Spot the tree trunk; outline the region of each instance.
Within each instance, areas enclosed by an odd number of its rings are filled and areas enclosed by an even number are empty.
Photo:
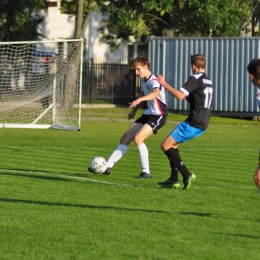
[[[77,9],[76,23],[75,28],[75,32],[74,37],[75,39],[79,39],[82,35],[81,28],[82,28],[83,12],[83,8],[84,0],[78,0]]]

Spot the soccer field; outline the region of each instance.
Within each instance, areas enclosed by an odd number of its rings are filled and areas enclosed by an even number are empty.
[[[198,176],[189,190],[159,188],[156,182],[166,180],[170,174],[169,162],[160,148],[160,143],[177,123],[182,121],[187,117],[183,115],[169,114],[166,126],[159,130],[158,134],[147,139],[146,143],[149,149],[150,166],[153,177],[149,179],[135,179],[141,172],[138,153],[133,143],[126,154],[115,166],[110,176],[90,174],[87,170],[90,160],[97,155],[107,158],[116,147],[122,135],[133,122],[126,120],[129,110],[124,108],[112,109],[85,109],[82,114],[82,131],[76,132],[59,130],[1,129],[0,198],[0,259],[112,259],[215,259],[232,259],[250,260],[259,259],[259,250],[260,236],[259,232],[260,218],[259,204],[260,194],[253,182],[253,177],[258,161],[258,151],[260,147],[260,122],[238,119],[212,117],[209,128],[204,135],[180,146],[180,153],[189,170]]]

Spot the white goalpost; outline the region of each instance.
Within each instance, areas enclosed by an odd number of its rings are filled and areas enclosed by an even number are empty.
[[[82,83],[83,55],[83,39],[78,39],[74,40],[41,41],[19,42],[0,42],[0,128],[43,128],[41,129],[53,128],[71,130],[80,130],[81,125],[81,105]]]

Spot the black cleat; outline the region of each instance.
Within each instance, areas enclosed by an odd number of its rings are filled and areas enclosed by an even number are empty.
[[[112,168],[110,167],[109,166],[103,174],[105,175],[109,175],[112,171]]]
[[[152,175],[145,172],[143,172],[138,176],[134,178],[151,178],[152,176]]]
[[[176,189],[180,187],[180,183],[178,181],[174,182],[171,180],[169,179],[163,182],[158,182],[158,185],[164,188],[176,188]]]

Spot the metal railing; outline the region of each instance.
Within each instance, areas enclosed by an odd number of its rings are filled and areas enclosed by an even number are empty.
[[[120,61],[106,62],[92,60],[84,62],[83,68],[83,73],[82,96],[82,103],[99,103],[122,104],[127,104],[132,100],[139,96],[141,85],[140,78],[135,76],[135,71],[130,68],[130,65],[126,64],[121,64]]]

